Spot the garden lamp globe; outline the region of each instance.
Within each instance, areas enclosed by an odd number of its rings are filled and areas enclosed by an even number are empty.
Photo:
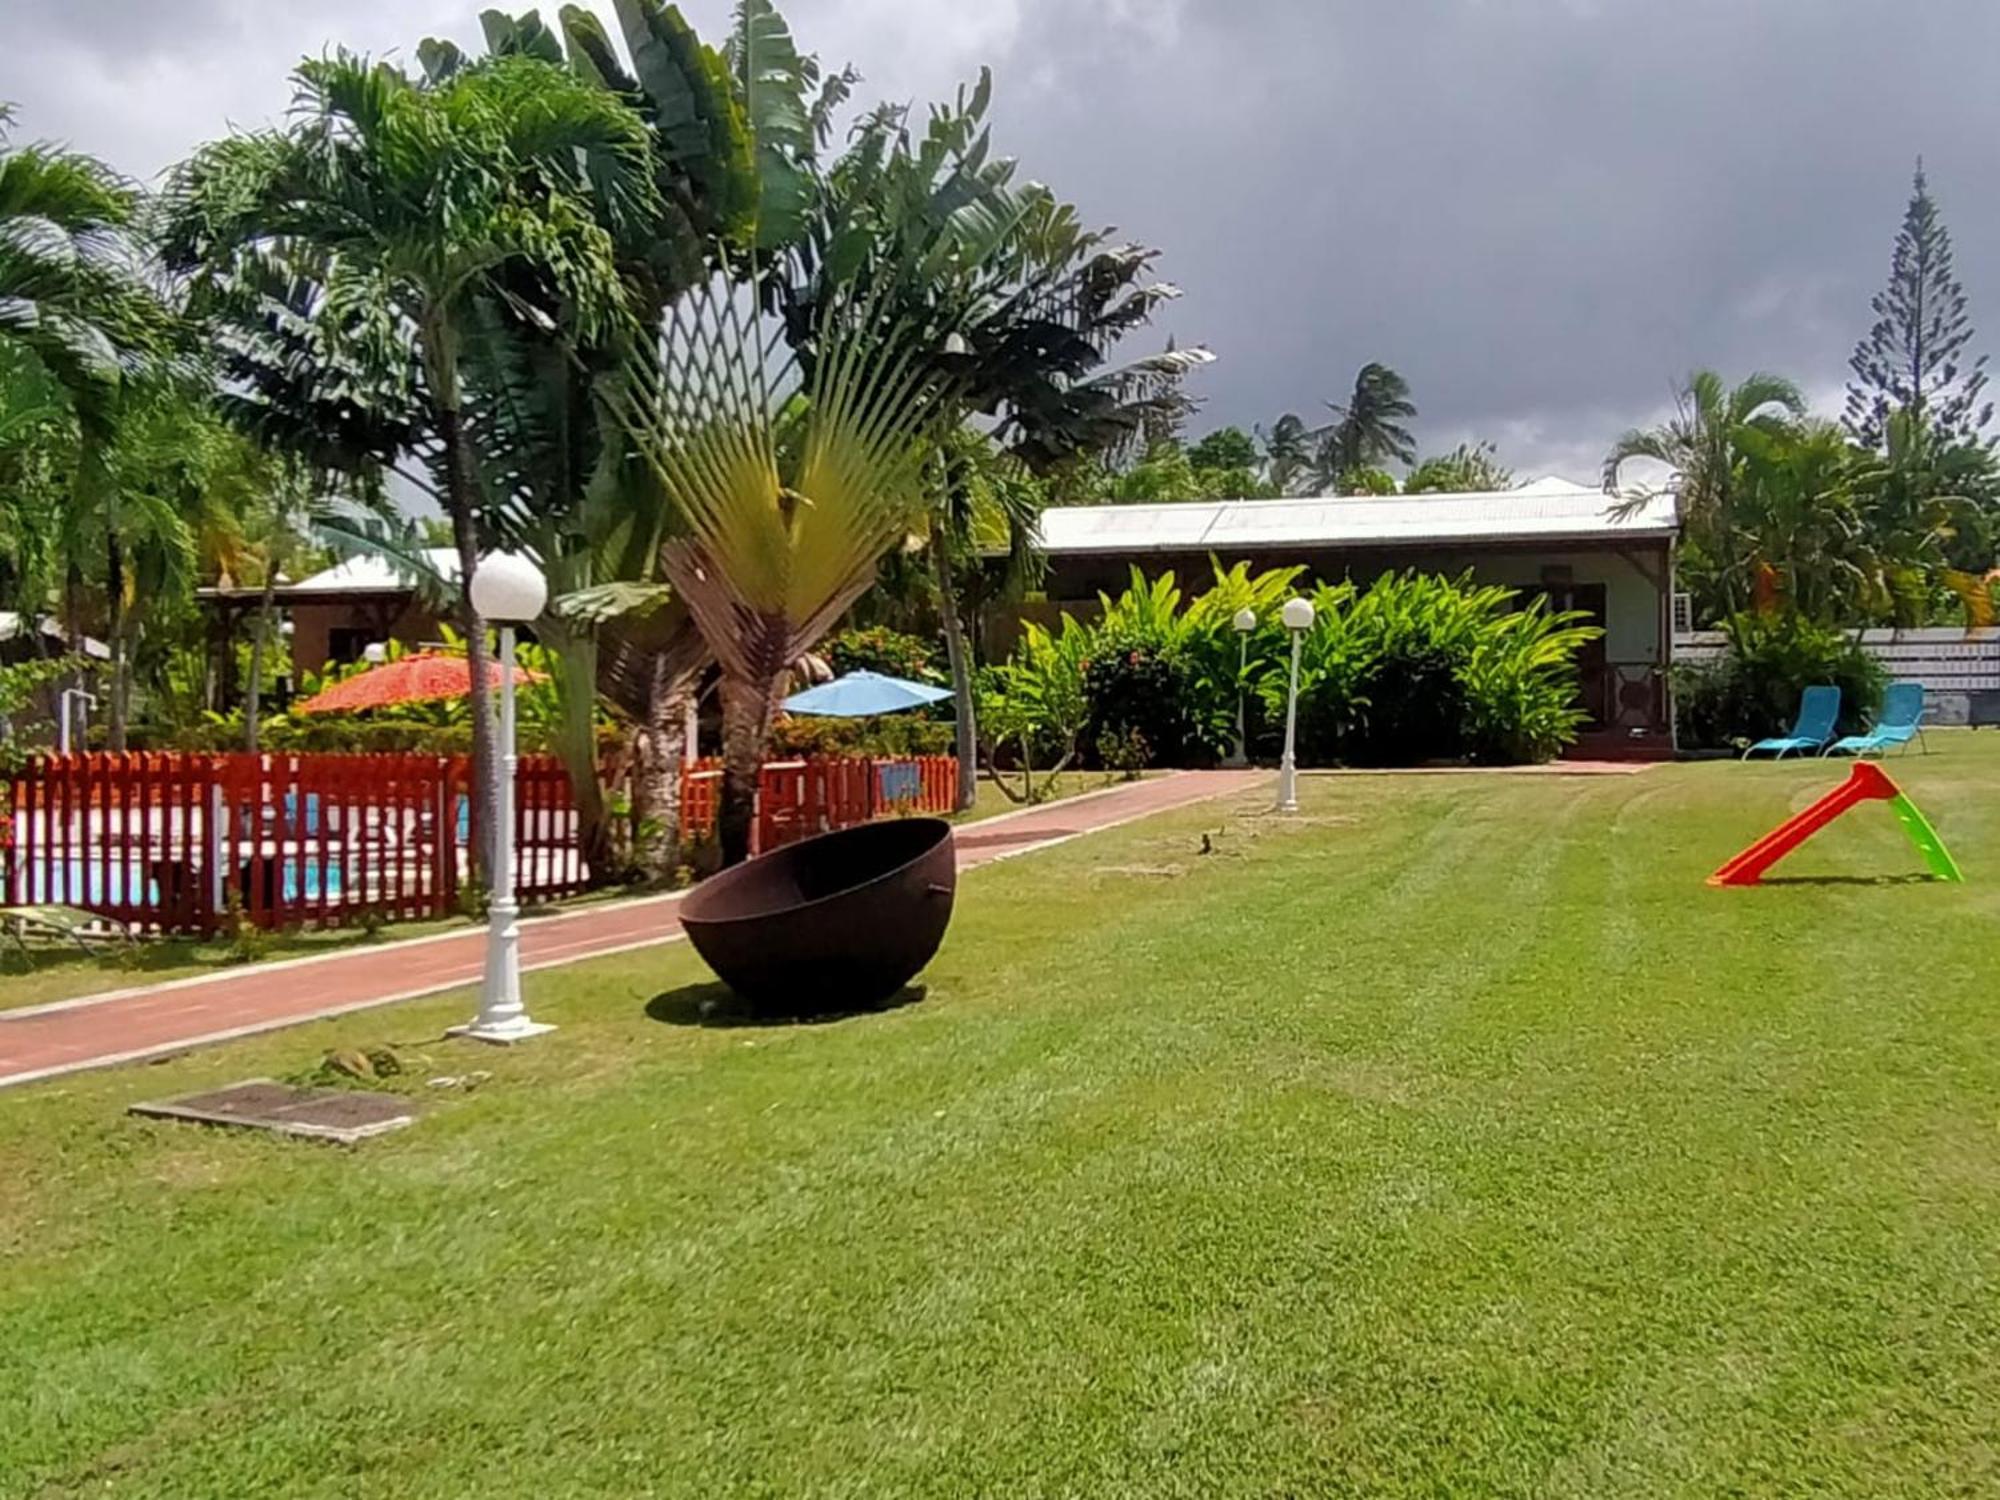
[[[1290,672],[1285,737],[1280,772],[1277,811],[1290,813],[1297,811],[1295,742],[1301,645],[1304,633],[1313,625],[1315,613],[1312,603],[1303,597],[1294,597],[1283,606],[1280,618],[1292,637]]]
[[[1255,630],[1258,620],[1254,610],[1246,607],[1237,612],[1233,618],[1232,624],[1235,631],[1242,635],[1247,635]]]
[[[539,616],[548,601],[547,579],[532,560],[518,553],[496,552],[479,559],[470,584],[470,601],[475,612],[488,621],[504,626],[532,621]]]
[[[362,655],[364,662],[370,666],[376,666],[385,663],[388,658],[388,652],[387,643],[377,641],[368,643],[363,649]]]

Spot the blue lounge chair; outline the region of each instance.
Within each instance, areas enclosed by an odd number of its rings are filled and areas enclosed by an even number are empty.
[[[1826,748],[1825,754],[1848,752],[1861,756],[1871,753],[1882,755],[1890,748],[1900,746],[1905,750],[1912,739],[1922,740],[1921,721],[1924,711],[1924,687],[1919,681],[1900,680],[1889,684],[1885,690],[1881,711],[1867,733],[1845,737]],[[1927,742],[1922,747],[1927,754]]]
[[[1804,690],[1796,723],[1790,735],[1765,739],[1751,745],[1742,753],[1745,759],[1761,751],[1773,752],[1775,758],[1781,758],[1786,753],[1802,754],[1820,751],[1833,739],[1840,711],[1841,698],[1840,689],[1832,685],[1812,685]]]

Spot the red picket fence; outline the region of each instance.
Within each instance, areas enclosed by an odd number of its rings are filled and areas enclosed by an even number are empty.
[[[209,757],[134,754],[52,756],[33,761],[13,778],[4,832],[5,898],[7,905],[62,904],[88,909],[136,925],[176,931],[207,930],[207,895],[190,873],[199,861],[215,780]]]
[[[270,753],[218,755],[97,754],[37,757],[12,779],[9,828],[0,848],[8,904],[51,902],[79,906],[151,931],[210,933],[222,928],[236,910],[260,928],[438,917],[454,910],[465,873],[472,825],[468,765],[463,757]],[[582,890],[586,878],[565,771],[553,757],[523,757],[518,768],[516,804],[517,886],[524,900],[548,899]]]
[[[33,759],[11,779],[11,812],[0,812],[0,893],[8,904],[58,903],[89,909],[147,931],[210,934],[241,916],[263,928],[441,917],[456,909],[475,824],[466,758],[413,754],[138,754],[46,756]],[[768,763],[762,773],[752,848],[762,852],[814,834],[901,812],[945,813],[954,807],[956,760],[942,756],[890,760],[838,757]],[[566,771],[552,756],[520,759],[515,798],[516,885],[523,901],[550,900],[582,890],[587,878]],[[714,829],[722,766],[712,759],[691,765],[682,780],[683,836],[698,838]]]
[[[752,852],[764,852],[812,835],[865,822],[880,816],[913,813],[947,814],[955,809],[957,764],[955,756],[930,756],[909,758],[822,757],[766,763],[761,770]],[[706,758],[687,767],[681,780],[681,823],[683,839],[703,838],[713,830],[719,806],[722,762]]]
[[[522,757],[517,765],[514,814],[515,883],[517,897],[523,902],[550,901],[583,889],[589,876],[580,846],[568,771],[555,757]]]

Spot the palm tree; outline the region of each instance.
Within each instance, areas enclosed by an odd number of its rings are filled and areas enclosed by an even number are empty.
[[[1403,423],[1417,415],[1406,381],[1388,366],[1373,361],[1359,370],[1351,395],[1345,404],[1327,403],[1336,420],[1324,430],[1314,460],[1315,477],[1323,493],[1338,490],[1354,476],[1390,460],[1411,464],[1416,456],[1414,437]]]
[[[1714,371],[1697,370],[1676,397],[1676,414],[1654,428],[1629,430],[1613,444],[1603,467],[1603,486],[1608,494],[1619,495],[1623,469],[1634,459],[1650,460],[1668,467],[1688,544],[1705,559],[1715,580],[1715,596],[1707,603],[1727,616],[1737,613],[1751,598],[1746,555],[1738,528],[1738,505],[1743,485],[1744,435],[1749,432],[1781,432],[1805,414],[1805,401],[1795,384],[1778,376],[1755,373],[1731,389]],[[1623,509],[1634,510],[1647,496],[1643,490],[1623,497]]]
[[[611,874],[611,829],[596,742],[599,691],[630,713],[642,706],[645,824],[664,830],[642,849],[656,875],[668,873],[674,853],[682,706],[662,687],[693,688],[678,662],[688,634],[660,634],[653,619],[618,630],[611,660],[599,648],[606,622],[604,585],[651,581],[671,508],[652,469],[632,454],[610,405],[639,344],[656,336],[667,306],[704,273],[716,246],[746,238],[755,184],[750,178],[748,137],[718,53],[702,44],[658,0],[618,0],[618,16],[635,69],[628,68],[594,15],[566,6],[556,35],[532,11],[514,20],[492,11],[482,17],[489,53],[561,63],[634,107],[649,128],[657,192],[642,205],[603,198],[595,206],[613,244],[631,318],[593,332],[580,326],[539,266],[517,262],[472,306],[464,357],[468,427],[499,540],[540,558],[558,605],[538,625],[538,640],[554,652],[561,717],[555,743],[570,775],[581,849],[595,879]],[[447,43],[427,43],[422,52],[434,82],[472,65]],[[650,648],[665,653],[649,670],[639,659]],[[686,131],[689,117],[714,122],[707,131]],[[579,608],[562,607],[561,600],[591,595]],[[643,697],[626,690],[643,680]]]
[[[1990,449],[1981,444],[1945,441],[1919,408],[1890,411],[1883,430],[1884,452],[1863,454],[1851,478],[1861,526],[1868,541],[1866,600],[1873,612],[1901,628],[1929,624],[1933,597],[1950,566],[1952,545],[1963,532],[1977,536],[1988,522],[1977,497],[1992,495],[1996,480],[1996,462]]]
[[[1265,448],[1265,480],[1282,495],[1293,494],[1301,482],[1310,479],[1314,470],[1314,453],[1319,441],[1319,434],[1294,413],[1285,413],[1275,420],[1268,433],[1260,432]]]
[[[809,371],[739,288],[720,278],[675,306],[657,365],[637,374],[638,393],[627,409],[634,440],[658,474],[684,531],[662,549],[663,571],[721,668],[724,720],[724,791],[719,830],[725,862],[746,858],[761,757],[786,675],[873,581],[879,559],[921,526],[930,502],[923,474],[951,402],[921,360],[911,357],[911,336],[870,303],[830,303],[811,333]]]
[[[507,275],[532,267],[581,337],[596,337],[630,317],[614,239],[599,211],[606,202],[643,217],[657,192],[646,124],[617,95],[569,69],[534,56],[511,55],[456,69],[433,84],[344,52],[298,67],[292,120],[285,129],[235,136],[206,147],[174,175],[168,259],[262,326],[263,344],[302,349],[314,358],[305,376],[292,380],[293,412],[328,417],[319,434],[361,442],[381,466],[422,467],[451,526],[464,588],[492,534],[480,462],[467,423],[466,348],[480,299],[499,296]],[[462,600],[472,662],[474,754],[483,825],[491,833],[498,775],[485,629]]]
[[[789,275],[775,279],[789,334],[808,363],[821,357],[811,337],[829,308],[864,296],[910,338],[913,355],[956,394],[959,411],[929,472],[933,502],[924,527],[952,678],[960,745],[958,802],[969,808],[976,792],[978,734],[966,613],[986,584],[980,553],[996,529],[1008,543],[1007,585],[1018,585],[1031,571],[1039,484],[1014,482],[1007,467],[1038,479],[1140,444],[1149,431],[1187,412],[1181,377],[1213,358],[1204,348],[1168,349],[1122,364],[1110,363],[1115,345],[1179,292],[1149,275],[1156,252],[1084,230],[1075,211],[1038,185],[1015,186],[1016,163],[993,154],[986,119],[992,80],[983,72],[975,86],[931,111],[920,135],[900,108],[883,108],[866,117],[820,184],[817,210]],[[976,418],[986,418],[987,433],[963,430]]]
[[[86,516],[100,517],[105,587],[112,624],[111,736],[113,748],[123,749],[129,679],[119,618],[130,582],[117,490],[110,480],[110,451],[128,404],[128,391],[162,374],[174,330],[174,317],[148,276],[148,259],[136,226],[143,203],[138,189],[93,157],[40,143],[14,148],[5,134],[12,112],[0,105],[0,344],[39,371],[67,407],[73,422],[71,535]],[[83,557],[71,552],[72,600],[78,596]],[[24,426],[29,414],[15,411],[9,426]]]
[[[1823,623],[1843,623],[1853,618],[1864,602],[1873,567],[1872,542],[1856,504],[1857,453],[1836,423],[1809,421],[1776,432],[1747,427],[1738,437],[1744,460],[1736,512],[1744,551],[1753,579],[1769,587],[1799,614]],[[1696,556],[1688,580],[1701,585],[1704,559]]]

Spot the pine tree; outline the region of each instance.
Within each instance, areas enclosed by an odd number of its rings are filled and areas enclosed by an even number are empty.
[[[1919,157],[1911,197],[1894,250],[1889,284],[1871,303],[1878,320],[1853,352],[1844,423],[1857,442],[1878,450],[1884,444],[1889,415],[1899,410],[1913,410],[1933,436],[1948,444],[1975,442],[1993,414],[1993,403],[1980,400],[1987,380],[1983,354],[1968,367],[1961,363],[1973,334],[1963,289],[1955,276],[1950,236],[1929,193],[1922,163]]]

